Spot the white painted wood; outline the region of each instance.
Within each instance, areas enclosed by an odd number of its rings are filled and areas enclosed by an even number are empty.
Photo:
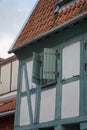
[[[22,99],[21,97],[21,101],[20,114],[20,124],[21,126],[24,125],[30,124],[30,119],[29,115],[28,106],[27,97],[23,97]],[[33,114],[33,118],[34,120],[35,108],[35,94],[32,94],[31,96],[32,110]]]
[[[30,120],[29,115],[28,106],[27,97],[23,97],[22,99],[21,97],[21,101],[20,114],[20,126],[30,124]]]
[[[63,68],[62,68],[63,70],[62,73],[63,71],[62,75],[62,79],[66,78],[65,79],[72,77],[76,75],[79,75],[80,73],[80,42],[77,42],[73,44],[68,46],[63,49],[63,59],[62,57]]]
[[[16,61],[12,62],[12,76],[11,87],[11,91],[13,91],[17,89],[17,85],[18,73],[18,67],[19,63],[17,59]]]
[[[1,76],[0,89],[0,94],[8,93],[10,90],[10,81],[11,67],[11,63],[10,63],[8,64],[7,64],[1,67]]]
[[[61,114],[61,118],[69,118],[79,116],[79,98],[80,94],[79,81],[76,81],[71,83],[65,84],[62,86],[62,105]]]
[[[55,88],[53,89],[46,90],[41,93],[41,99],[40,112],[40,122],[45,122],[54,120],[55,116],[55,103],[56,93],[56,89]]]

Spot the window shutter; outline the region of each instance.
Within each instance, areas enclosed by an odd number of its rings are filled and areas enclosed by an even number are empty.
[[[55,71],[56,73],[56,50],[47,48],[45,48],[44,51],[44,55],[43,68],[43,79],[49,79],[50,80],[51,79],[55,79],[55,73],[56,75]]]
[[[41,63],[41,59],[40,55],[39,55],[34,52],[33,55],[33,62],[32,75],[32,82],[36,83],[34,84],[39,84],[40,82],[40,71]]]

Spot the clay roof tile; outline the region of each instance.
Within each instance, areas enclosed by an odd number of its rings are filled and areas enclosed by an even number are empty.
[[[6,100],[0,101],[0,113],[3,113],[8,111],[15,110],[16,106],[16,98],[11,98]]]
[[[87,0],[80,0],[71,5],[67,8],[62,11],[59,12],[58,17],[57,15],[56,17],[54,12],[56,8],[57,4],[57,0],[39,0],[39,1],[35,9],[30,17],[27,22],[24,28],[20,34],[13,47],[13,49],[14,49],[19,46],[23,44],[25,44],[30,40],[37,37],[37,36],[41,35],[46,32],[50,30],[55,27],[56,27],[69,20],[87,11]]]

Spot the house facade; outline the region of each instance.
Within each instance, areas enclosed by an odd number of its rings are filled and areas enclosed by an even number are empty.
[[[72,130],[87,130],[87,0],[69,0],[71,1],[65,0],[62,1],[52,0],[47,1],[43,0],[39,0],[34,10],[28,20],[24,28],[18,37],[12,48],[9,51],[9,53],[14,52],[19,60],[18,81],[17,101],[16,110],[15,121],[15,125],[14,129],[17,130],[44,129],[67,130],[71,129]]]
[[[5,59],[1,59],[0,62],[0,130],[13,130],[14,128],[14,120],[15,116],[16,102],[17,87],[17,83],[18,69],[18,61],[16,57],[17,56],[12,56],[12,57]]]

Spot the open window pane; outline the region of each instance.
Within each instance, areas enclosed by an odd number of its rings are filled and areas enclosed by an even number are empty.
[[[35,88],[36,86],[32,81],[32,61],[28,61],[30,62],[26,63],[27,67],[28,80],[29,85],[29,89]],[[22,85],[22,92],[25,91],[26,91],[26,87],[25,80],[26,79],[24,71],[26,70],[23,70],[23,74]]]
[[[80,90],[79,85],[79,81],[76,81],[71,83],[65,84],[62,86],[62,105],[61,114],[61,118],[69,118],[79,116],[79,97],[80,93],[79,90],[80,92],[79,88]]]
[[[30,90],[31,89],[36,87],[36,83],[35,85],[32,81],[32,68],[33,62],[31,61],[30,60],[27,64],[27,69],[28,73],[27,71],[29,83]]]
[[[63,49],[63,58],[62,63],[63,67],[62,70],[63,70],[62,73],[63,71],[62,75],[62,79],[66,78],[65,79],[72,77],[76,75],[79,75],[80,73],[80,42],[77,42],[73,44],[68,46]]]
[[[38,54],[34,52],[33,53],[33,59],[32,72],[32,82],[36,84],[40,84],[40,77],[41,63],[41,56]]]

